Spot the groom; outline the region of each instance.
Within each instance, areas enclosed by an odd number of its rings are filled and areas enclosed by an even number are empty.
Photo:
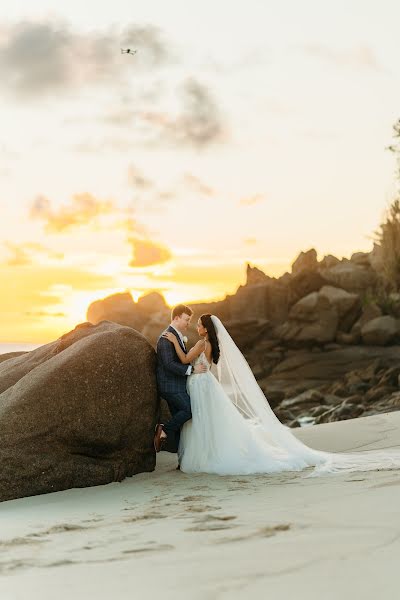
[[[207,369],[202,363],[194,368],[190,365],[182,364],[175,350],[175,346],[161,334],[157,343],[157,380],[159,395],[166,400],[172,417],[166,424],[157,424],[154,440],[154,446],[157,453],[164,447],[171,452],[177,452],[179,444],[180,430],[184,423],[192,418],[190,400],[186,387],[186,378],[192,373],[204,373]],[[189,307],[181,304],[173,308],[171,315],[171,322],[166,331],[173,333],[177,338],[182,350],[187,353],[184,337],[184,333],[187,331],[193,312]]]

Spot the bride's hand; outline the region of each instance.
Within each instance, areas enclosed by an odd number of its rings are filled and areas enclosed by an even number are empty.
[[[166,332],[161,335],[165,338],[169,340],[168,341],[172,342],[173,344],[178,343],[178,341],[176,337],[173,333],[169,332]]]

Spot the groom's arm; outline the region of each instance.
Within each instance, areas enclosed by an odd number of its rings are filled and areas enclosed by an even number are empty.
[[[157,347],[157,354],[163,365],[167,370],[176,375],[185,376],[190,374],[191,370],[191,366],[185,365],[181,363],[174,349],[173,344],[166,339],[161,337],[158,342]]]

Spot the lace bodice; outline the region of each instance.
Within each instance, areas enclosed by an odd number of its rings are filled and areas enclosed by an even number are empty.
[[[207,359],[204,350],[192,363],[193,366],[196,366],[198,364],[203,364],[208,367],[208,370],[210,370],[211,366]]]

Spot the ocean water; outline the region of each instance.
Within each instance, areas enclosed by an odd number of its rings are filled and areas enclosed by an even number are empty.
[[[0,354],[8,353],[10,352],[25,351],[29,351],[34,349],[40,346],[42,344],[22,343],[1,343],[0,341]]]

